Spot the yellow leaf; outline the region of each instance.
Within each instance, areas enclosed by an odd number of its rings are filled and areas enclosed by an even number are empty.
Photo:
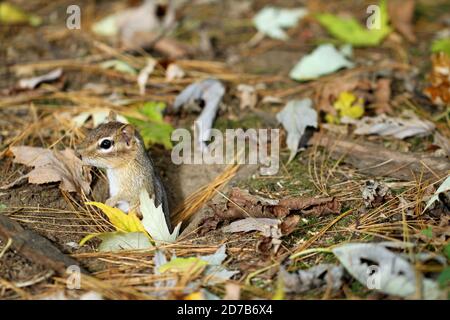
[[[86,202],[87,205],[92,205],[102,210],[116,229],[117,231],[128,232],[142,232],[147,235],[147,233],[143,226],[141,222],[134,212],[127,214],[120,210],[121,209],[111,207],[99,202]]]
[[[35,15],[26,13],[18,7],[14,5],[5,2],[0,4],[0,24],[12,25],[15,24],[28,23],[33,26],[37,26],[42,23],[42,19]]]
[[[333,105],[338,112],[340,117],[348,117],[354,119],[361,118],[364,114],[364,101],[362,98],[358,98],[350,92],[343,91],[345,92],[341,92],[338,98]],[[326,120],[329,122],[338,122],[331,114]]]
[[[285,295],[284,296],[285,288],[284,279],[280,276],[279,275],[277,282],[275,292],[273,296],[272,295],[272,300],[283,300]]]
[[[83,246],[86,242],[93,238],[98,236],[102,234],[103,233],[92,233],[94,234],[89,234],[86,236],[79,242],[79,246]]]
[[[203,300],[205,299],[202,293],[203,292],[197,291],[199,292],[194,292],[184,297],[184,300]]]

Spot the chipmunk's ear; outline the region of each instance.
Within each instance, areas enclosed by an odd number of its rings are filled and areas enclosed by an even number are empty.
[[[107,119],[109,122],[113,121],[117,121],[117,116],[116,112],[115,112],[112,110],[111,109],[107,118]]]
[[[131,146],[131,142],[133,141],[135,133],[135,129],[132,125],[128,124],[121,128],[121,134],[125,141],[127,145],[127,146]]]

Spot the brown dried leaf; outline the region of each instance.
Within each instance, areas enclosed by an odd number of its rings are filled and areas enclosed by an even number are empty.
[[[391,94],[391,90],[390,85],[391,85],[391,81],[392,80],[384,78],[386,79],[380,79],[377,81],[374,95],[375,101],[375,112],[378,114],[386,113],[390,113],[392,110],[390,103]]]
[[[229,195],[229,200],[224,208],[217,206],[213,206],[214,215],[206,218],[200,223],[199,233],[203,234],[218,227],[219,223],[226,221],[232,221],[238,219],[247,218],[255,220],[254,218],[281,219],[281,233],[284,235],[288,234],[294,230],[299,218],[289,214],[293,210],[303,215],[314,215],[335,214],[340,213],[341,205],[339,201],[333,197],[321,198],[305,198],[297,197],[278,200],[273,200],[250,194],[248,190],[244,190],[237,188],[232,188]]]
[[[368,80],[357,77],[353,77],[344,81],[338,78],[332,81],[327,82],[317,90],[314,99],[314,103],[317,107],[317,111],[322,111],[329,114],[336,115],[336,110],[333,106],[333,104],[338,97],[340,93],[345,91],[352,92],[355,90],[367,90],[371,89],[371,85]]]
[[[450,103],[450,57],[443,52],[439,52],[439,53],[432,55],[432,70],[428,77],[431,83],[430,87],[425,88],[424,92],[431,100],[434,104],[439,105],[445,105]]]
[[[294,231],[298,224],[300,220],[300,216],[298,215],[290,215],[284,219],[280,226],[280,229],[283,236],[291,234]]]
[[[26,146],[10,147],[10,150],[15,157],[14,162],[35,168],[24,176],[5,186],[2,186],[3,189],[9,188],[15,185],[23,179],[28,178],[29,183],[38,184],[56,182],[60,181],[60,189],[70,192],[80,192],[82,189],[86,194],[90,194],[90,188],[91,178],[90,169],[82,166],[81,160],[77,157],[72,149],[66,149],[62,151]]]

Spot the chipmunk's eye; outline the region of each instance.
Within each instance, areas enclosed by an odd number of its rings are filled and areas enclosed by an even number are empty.
[[[111,148],[113,144],[114,144],[112,140],[108,139],[103,139],[105,140],[102,140],[99,146],[101,149],[105,149],[106,150]]]

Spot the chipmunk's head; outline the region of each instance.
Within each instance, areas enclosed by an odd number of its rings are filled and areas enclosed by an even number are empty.
[[[77,150],[81,157],[84,164],[102,168],[117,168],[133,161],[136,157],[140,142],[134,127],[129,124],[125,124],[117,121],[115,113],[111,112],[108,118],[108,122],[102,124],[88,133],[85,139],[79,146]]]

